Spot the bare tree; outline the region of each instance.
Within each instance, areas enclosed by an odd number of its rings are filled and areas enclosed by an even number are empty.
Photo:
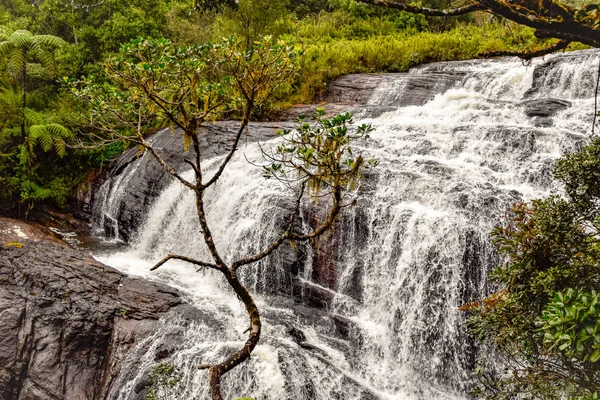
[[[248,339],[243,347],[219,363],[198,366],[210,372],[211,399],[221,399],[221,377],[249,358],[260,338],[261,320],[259,311],[250,293],[238,276],[241,269],[268,256],[287,241],[309,241],[330,229],[343,208],[351,203],[348,196],[361,176],[361,171],[373,163],[364,160],[360,154],[354,154],[350,146],[353,140],[367,137],[371,127],[366,125],[350,130],[351,117],[348,113],[326,120],[321,109],[312,125],[301,115],[297,131],[287,130],[280,132],[281,144],[265,154],[267,161],[262,167],[265,177],[278,179],[295,192],[296,201],[285,228],[271,244],[260,251],[230,263],[225,262],[214,241],[205,210],[204,197],[206,190],[217,182],[237,150],[253,110],[264,103],[280,87],[288,82],[296,72],[297,53],[291,45],[267,38],[248,49],[232,39],[216,44],[197,45],[178,48],[166,40],[151,41],[139,39],[124,46],[122,53],[106,65],[107,81],[100,82],[90,77],[73,85],[74,94],[88,102],[90,122],[97,128],[97,133],[87,138],[88,144],[93,146],[124,140],[131,142],[148,151],[176,179],[195,193],[196,208],[201,234],[210,254],[210,260],[198,260],[183,255],[169,254],[151,269],[157,269],[170,260],[182,260],[201,268],[219,271],[246,308],[250,323]],[[239,126],[229,150],[214,173],[208,177],[202,167],[203,151],[199,138],[199,127],[214,120],[235,114],[240,118]],[[151,127],[166,123],[183,131],[185,162],[194,170],[194,180],[187,180],[174,168],[168,164],[145,137]],[[295,229],[302,199],[307,195],[328,199],[327,214],[310,232],[300,232]]]

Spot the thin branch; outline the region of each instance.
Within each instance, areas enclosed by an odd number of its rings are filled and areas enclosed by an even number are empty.
[[[154,271],[170,260],[174,259],[177,260],[185,261],[192,264],[207,268],[215,269],[220,271],[221,268],[214,264],[201,261],[188,257],[177,255],[170,254],[167,256],[151,268],[150,271]]]
[[[331,228],[333,224],[340,212],[342,208],[342,188],[336,185],[333,189],[333,198],[332,208],[326,220],[323,222],[309,234],[300,234],[290,233],[290,239],[294,240],[303,241],[309,240],[319,236]]]
[[[289,240],[295,221],[295,219],[298,214],[301,200],[303,197],[305,190],[306,183],[302,183],[300,189],[298,196],[297,196],[294,209],[289,219],[288,224],[283,234],[278,239],[262,252],[253,256],[239,260],[233,263],[231,269],[235,272],[239,267],[256,262],[266,257],[272,253],[284,243],[288,238]]]
[[[186,158],[183,161],[187,164],[191,166],[194,171],[196,176],[199,176],[200,174],[200,172],[194,163],[190,160]]]
[[[141,144],[144,148],[148,149],[155,158],[163,168],[165,168],[169,174],[173,176],[185,186],[195,191],[198,190],[196,186],[186,180],[174,170],[171,166],[167,164],[164,160],[148,142],[142,139],[143,140]]]
[[[225,168],[230,161],[237,149],[239,144],[240,139],[248,123],[247,115],[244,115],[240,128],[237,133],[235,137],[234,141],[230,150],[226,157],[221,164],[218,171],[214,175],[208,182],[200,187],[201,190],[204,190],[209,187],[213,184],[219,179],[223,172]]]

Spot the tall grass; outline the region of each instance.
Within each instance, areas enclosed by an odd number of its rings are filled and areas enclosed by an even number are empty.
[[[304,103],[313,101],[326,92],[326,83],[344,74],[357,73],[404,72],[415,66],[430,62],[473,59],[485,52],[505,50],[525,51],[540,47],[543,43],[535,37],[532,29],[512,23],[505,23],[462,24],[451,30],[440,33],[418,31],[424,27],[419,20],[408,21],[404,26],[392,26],[394,21],[382,19],[354,21],[342,13],[332,13],[307,20],[296,22],[294,38],[305,49],[299,76],[287,96],[287,103]]]

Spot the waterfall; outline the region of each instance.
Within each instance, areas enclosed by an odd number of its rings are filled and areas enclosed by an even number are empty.
[[[527,65],[516,59],[480,60],[431,64],[392,77],[375,90],[369,104],[394,109],[377,117],[360,116],[376,130],[354,148],[379,161],[379,167],[369,172],[357,191],[357,201],[330,234],[313,245],[288,246],[267,260],[244,268],[243,279],[255,293],[264,321],[263,336],[250,361],[226,375],[223,385],[225,398],[248,396],[259,399],[467,399],[479,349],[465,329],[466,316],[457,308],[494,290],[486,284],[487,273],[500,261],[490,241],[490,230],[501,221],[510,204],[545,196],[560,189],[551,178],[554,159],[581,146],[590,132],[594,106],[595,72],[600,52],[584,51],[550,56]],[[174,181],[161,192],[127,250],[95,255],[98,259],[128,273],[162,281],[182,290],[197,310],[191,323],[183,316],[160,321],[161,327],[131,353],[115,398],[134,399],[139,391],[136,385],[155,362],[157,352],[168,348],[169,360],[182,367],[185,375],[180,399],[207,398],[208,373],[194,369],[197,364],[216,362],[245,343],[248,315],[217,274],[197,271],[190,265],[173,261],[150,274],[149,267],[170,252],[208,260],[207,251],[198,233],[193,193]],[[262,179],[260,170],[247,163],[260,157],[258,145],[249,143],[238,152],[217,184],[206,193],[206,206],[217,247],[228,262],[256,252],[275,237],[289,211],[292,198],[279,183]],[[409,95],[428,78],[434,79],[418,105]],[[303,224],[315,206],[308,201],[304,206]],[[205,161],[206,170],[215,169],[220,157]],[[126,185],[128,169],[124,171],[119,185]],[[110,209],[112,195],[107,194],[105,211]]]

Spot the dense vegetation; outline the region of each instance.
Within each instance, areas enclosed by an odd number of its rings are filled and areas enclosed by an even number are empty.
[[[19,37],[47,38],[25,53],[3,47],[0,52],[0,212],[25,214],[34,204],[43,202],[67,208],[75,187],[91,169],[102,168],[111,157],[123,150],[123,144],[116,143],[99,149],[68,149],[65,145],[71,138],[89,130],[84,106],[71,96],[60,82],[62,77],[77,79],[90,75],[100,76],[103,62],[119,51],[122,45],[137,37],[167,38],[176,44],[200,44],[234,35],[244,40],[246,47],[263,34],[269,34],[295,43],[303,52],[299,73],[266,104],[252,114],[254,118],[267,111],[318,99],[326,90],[326,82],[343,74],[357,72],[404,71],[418,64],[435,61],[472,58],[483,52],[536,48],[540,43],[531,30],[485,14],[459,18],[429,19],[424,16],[359,4],[350,0],[332,0],[325,2],[310,0],[269,1],[265,0],[242,0],[238,3],[224,0],[185,1],[181,0],[124,1],[114,0],[109,2],[52,0],[41,1],[11,0],[0,7],[0,25],[4,26],[0,40],[7,42],[15,32],[20,31],[13,41],[20,44]],[[22,63],[26,68],[15,68],[16,63]]]
[[[480,385],[475,393],[490,399],[511,399],[523,394],[535,399],[596,399],[600,391],[600,139],[596,137],[578,153],[566,155],[557,162],[554,173],[556,178],[564,184],[567,196],[553,196],[513,206],[509,220],[494,231],[493,235],[501,253],[507,258],[507,262],[495,269],[491,277],[498,285],[498,291],[483,301],[465,306],[474,313],[469,322],[473,333],[496,349],[503,360],[502,368],[508,368],[507,372],[499,371],[491,360],[483,360],[478,370]]]

